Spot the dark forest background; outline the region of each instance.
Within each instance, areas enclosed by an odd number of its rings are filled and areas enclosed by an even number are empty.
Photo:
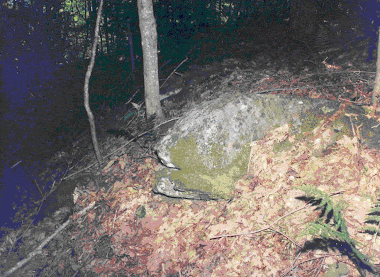
[[[3,1],[1,5],[1,57],[4,82],[13,82],[16,76],[26,75],[16,79],[22,79],[28,89],[46,85],[47,81],[58,82],[65,86],[65,80],[52,80],[52,73],[58,70],[68,73],[73,69],[86,68],[93,38],[98,1],[59,1]],[[182,60],[192,47],[190,39],[200,33],[219,33],[227,37],[242,26],[264,27],[274,23],[288,23],[298,19],[302,14],[290,14],[290,8],[293,4],[310,7],[305,4],[312,3],[308,14],[314,23],[330,20],[343,15],[352,20],[351,25],[360,23],[372,32],[377,28],[370,23],[377,20],[377,1],[346,0],[336,1],[329,0],[325,1],[311,0],[307,1],[293,0],[264,1],[256,0],[170,1],[153,1],[157,24],[160,65],[170,63],[175,64]],[[97,55],[97,67],[116,68],[123,74],[116,76],[122,78],[113,80],[114,88],[103,95],[93,96],[93,101],[110,105],[125,99],[127,94],[123,84],[133,91],[137,80],[141,81],[142,54],[136,1],[112,1],[105,1],[100,32],[101,39]],[[19,91],[14,93],[18,107],[29,97],[34,97]],[[11,97],[5,93],[5,99]]]
[[[1,120],[1,146],[2,158],[1,165],[0,206],[2,210],[9,204],[4,200],[10,195],[20,195],[27,188],[33,188],[36,181],[36,168],[41,167],[44,160],[60,149],[73,144],[77,135],[89,128],[83,105],[83,83],[94,35],[96,13],[99,2],[94,0],[0,1]],[[316,28],[304,28],[311,30],[307,35],[312,36],[318,31],[318,26],[342,17],[346,23],[341,29],[359,28],[371,42],[369,59],[376,44],[376,30],[379,25],[377,15],[378,6],[377,1],[345,0],[338,1],[334,0],[317,1],[287,0],[270,1],[262,0],[204,0],[200,1],[162,0],[153,2],[155,17],[157,21],[159,73],[162,78],[166,78],[181,61],[191,56],[187,66],[194,62],[206,64],[213,60],[197,60],[198,54],[202,52],[202,45],[215,43],[214,38],[222,39],[236,34],[239,29],[266,28],[275,24],[299,27],[298,33],[303,33],[303,22],[314,24]],[[140,103],[143,99],[143,83],[142,54],[136,1],[105,0],[100,31],[100,42],[97,51],[96,63],[90,84],[91,105],[96,116],[111,112],[134,96],[133,102]],[[305,7],[306,12],[298,12],[293,6]],[[31,193],[37,195],[41,193],[34,188]],[[15,167],[19,164],[25,167]]]

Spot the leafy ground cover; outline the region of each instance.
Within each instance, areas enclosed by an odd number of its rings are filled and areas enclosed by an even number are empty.
[[[73,235],[79,243],[77,249],[84,255],[95,250],[95,257],[85,268],[108,277],[120,271],[128,275],[160,275],[179,274],[183,276],[248,276],[255,275],[268,276],[287,275],[310,276],[327,270],[340,263],[347,265],[349,276],[357,276],[356,265],[352,260],[332,247],[327,253],[316,247],[313,252],[297,253],[306,242],[321,237],[343,240],[348,243],[354,243],[372,264],[379,264],[380,244],[374,235],[365,232],[367,215],[379,196],[380,153],[376,150],[366,149],[359,144],[357,137],[344,137],[332,146],[328,142],[331,136],[326,125],[322,124],[319,128],[300,140],[290,135],[287,124],[275,130],[262,140],[252,143],[252,154],[246,176],[237,182],[235,197],[229,202],[193,202],[188,200],[168,201],[159,196],[151,194],[150,187],[157,164],[148,159],[142,164],[136,164],[127,170],[137,178],[125,178],[120,182],[115,183],[109,192],[93,192],[80,199],[80,205],[85,206],[93,201],[103,203],[100,211],[92,210],[81,221]],[[329,224],[312,205],[298,199],[305,195],[324,200],[328,205],[328,210],[334,210],[334,215],[341,213],[341,219],[333,218]],[[125,171],[131,163],[127,156],[111,162],[105,170]],[[96,256],[97,242],[108,236],[107,252],[103,249],[104,256]],[[279,150],[278,145],[288,140],[293,145]],[[337,222],[342,221],[341,231],[337,231]],[[321,143],[324,149],[321,153]]]

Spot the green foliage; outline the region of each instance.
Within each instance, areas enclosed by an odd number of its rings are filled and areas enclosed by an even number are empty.
[[[64,3],[63,7],[63,11],[68,12],[72,15],[73,23],[76,26],[81,26],[85,24],[85,18],[89,17],[89,13],[86,9],[86,2],[84,1],[75,0],[71,1],[66,0]]]
[[[366,225],[363,229],[362,231],[370,234],[380,236],[380,197],[377,202],[375,202],[374,206],[368,214],[368,215],[365,222],[367,224],[371,224],[368,226]]]
[[[308,228],[309,234],[318,235],[323,238],[329,239],[333,239],[343,241],[353,245],[356,243],[351,239],[347,230],[346,223],[342,215],[342,210],[346,207],[345,203],[341,202],[336,204],[331,200],[330,196],[323,192],[319,190],[314,186],[308,185],[304,185],[299,187],[299,189],[305,192],[307,196],[299,197],[298,199],[306,202],[314,206],[316,206],[315,210],[321,210],[321,215],[320,213],[319,218],[309,224]]]
[[[299,189],[305,192],[305,196],[298,197],[296,198],[316,207],[315,210],[320,210],[321,212],[318,219],[308,224],[306,233],[314,235],[314,240],[305,242],[305,244],[299,252],[311,251],[316,249],[320,249],[326,251],[330,249],[339,251],[343,255],[347,255],[350,260],[354,263],[357,269],[362,276],[366,276],[364,271],[375,272],[378,270],[369,263],[369,258],[359,251],[356,247],[357,242],[351,238],[348,232],[346,223],[342,215],[344,203],[335,204],[327,194],[319,190],[315,186],[309,185],[304,185],[299,187]],[[379,223],[379,214],[378,212],[377,217]],[[376,208],[380,208],[378,204]],[[379,230],[377,227],[377,233]]]

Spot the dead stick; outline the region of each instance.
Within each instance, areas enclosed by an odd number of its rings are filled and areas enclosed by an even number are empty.
[[[173,71],[166,79],[162,84],[160,87],[161,88],[167,81],[176,71],[182,64],[188,60],[187,56],[186,59],[183,60]]]
[[[264,90],[255,92],[256,91],[252,91],[253,94],[264,94],[269,92],[278,91],[290,90],[292,91],[296,90],[311,89],[325,87],[344,87],[349,86],[363,84],[361,83],[352,83],[352,84],[334,85],[336,84],[330,85],[326,85],[312,86],[294,87],[283,88],[273,89]]]
[[[23,260],[19,262],[12,268],[6,272],[5,272],[3,276],[7,276],[11,274],[24,265],[28,262],[35,256],[42,253],[42,248],[46,246],[55,236],[70,224],[72,220],[72,216],[70,216],[70,218],[55,231],[52,235],[47,238],[32,252],[28,254],[28,257]],[[92,208],[95,204],[95,201],[88,206],[76,214],[78,215],[78,216],[83,214],[88,210]]]
[[[274,224],[278,221],[285,217],[286,217],[296,212],[311,206],[310,204],[305,204],[304,206],[290,212],[281,217],[276,220],[271,224],[261,229],[254,231],[246,233],[233,234],[229,234],[217,236],[211,237],[208,239],[214,239],[226,237],[232,237],[246,235],[250,235],[269,229],[273,229],[272,226]]]
[[[114,154],[132,142],[137,139],[151,131],[157,128],[162,125],[174,120],[177,120],[181,117],[177,117],[166,121],[154,127],[149,130],[142,133],[138,135],[121,146],[114,151],[104,157],[105,158],[106,158]],[[88,169],[97,164],[97,162],[95,162],[84,168],[64,178],[63,179],[63,180],[68,179]]]

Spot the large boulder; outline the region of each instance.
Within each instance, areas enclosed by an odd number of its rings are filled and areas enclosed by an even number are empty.
[[[227,199],[231,198],[234,190],[234,182],[246,173],[251,148],[249,143],[264,137],[270,130],[287,123],[291,125],[291,132],[300,133],[313,130],[322,118],[337,112],[342,103],[319,99],[308,99],[288,96],[266,95],[250,95],[234,94],[232,95],[224,95],[217,99],[204,103],[185,114],[173,127],[166,136],[162,138],[156,146],[157,155],[164,166],[157,172],[153,191],[171,197],[205,200],[222,198]],[[339,124],[334,125],[334,133],[351,133],[352,128],[351,124],[352,120],[346,116],[342,115],[339,120]],[[364,121],[364,109],[353,105],[350,111],[360,115]],[[372,144],[376,145],[376,141],[372,139]]]

